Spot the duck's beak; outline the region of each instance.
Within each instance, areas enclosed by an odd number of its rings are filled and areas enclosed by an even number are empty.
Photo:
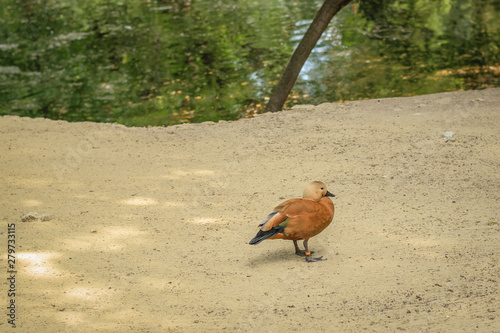
[[[327,191],[325,195],[327,197],[335,197],[335,195],[331,193],[328,191]]]

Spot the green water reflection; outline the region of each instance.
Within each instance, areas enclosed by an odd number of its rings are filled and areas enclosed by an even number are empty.
[[[237,119],[262,112],[292,52],[323,1],[207,1],[182,1],[178,0],[148,1],[105,0],[99,1],[4,0],[0,12],[0,113],[76,121],[116,122],[136,126]],[[376,1],[355,1],[336,16],[308,61],[288,101],[287,106],[299,103],[317,103],[381,97],[405,96],[463,89],[475,89],[500,86],[500,2],[493,0],[406,0],[380,0]]]

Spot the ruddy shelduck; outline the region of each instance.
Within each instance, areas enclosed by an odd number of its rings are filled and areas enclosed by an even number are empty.
[[[303,193],[303,198],[291,199],[286,201],[275,207],[273,211],[259,224],[260,229],[257,234],[248,244],[255,245],[267,239],[277,239],[292,240],[295,248],[295,255],[304,256],[307,262],[313,262],[325,260],[323,257],[313,258],[308,248],[308,243],[309,239],[323,231],[332,221],[334,214],[334,205],[330,198],[335,196],[328,191],[326,186],[323,182],[315,181],[307,185]],[[297,241],[302,239],[305,250],[300,250]]]

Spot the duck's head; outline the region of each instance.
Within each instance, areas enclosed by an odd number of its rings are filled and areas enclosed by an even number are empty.
[[[304,190],[303,195],[303,199],[316,201],[316,202],[320,201],[323,197],[334,197],[334,195],[328,191],[326,185],[322,182],[318,181],[314,181],[309,184],[308,184]]]

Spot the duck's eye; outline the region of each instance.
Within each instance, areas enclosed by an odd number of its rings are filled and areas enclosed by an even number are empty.
[[[321,189],[322,190],[324,190],[323,186]]]

